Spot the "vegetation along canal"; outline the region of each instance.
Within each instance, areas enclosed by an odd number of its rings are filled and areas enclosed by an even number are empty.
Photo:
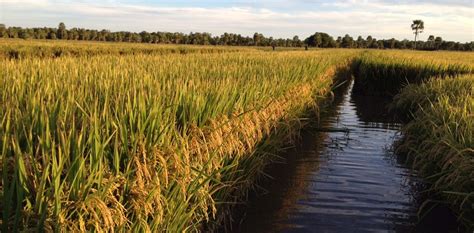
[[[302,142],[284,157],[288,159],[284,164],[272,166],[268,172],[274,178],[263,183],[263,187],[268,191],[264,194],[252,194],[242,221],[233,226],[235,232],[449,232],[456,229],[455,219],[450,212],[439,208],[420,221],[417,217],[417,212],[422,201],[419,192],[423,184],[412,170],[398,162],[391,148],[398,136],[402,124],[389,115],[386,110],[387,99],[371,96],[363,96],[352,93],[352,84],[337,93],[334,102],[317,127],[302,134]],[[442,218],[443,224],[435,224],[438,218]]]

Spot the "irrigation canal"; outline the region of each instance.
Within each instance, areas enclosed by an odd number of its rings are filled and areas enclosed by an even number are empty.
[[[337,94],[333,105],[321,120],[317,128],[303,132],[302,141],[296,148],[291,150],[284,156],[287,160],[282,164],[273,165],[267,172],[274,178],[263,183],[266,193],[252,194],[240,222],[236,223],[231,229],[236,232],[446,232],[450,232],[456,228],[454,217],[441,207],[437,208],[419,222],[417,212],[421,202],[420,188],[422,183],[411,170],[399,163],[391,148],[393,142],[397,139],[401,125],[386,112],[387,100],[372,96],[362,96],[352,93],[352,84]]]

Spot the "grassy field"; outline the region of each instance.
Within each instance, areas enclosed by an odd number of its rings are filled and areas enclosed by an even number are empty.
[[[346,66],[356,51],[328,50],[317,52],[287,52],[271,53],[255,50],[223,49],[214,54],[214,48],[186,47],[185,50],[196,50],[192,53],[141,53],[116,55],[117,50],[137,51],[149,49],[142,45],[109,45],[57,44],[65,50],[79,51],[80,55],[68,53],[56,58],[35,55],[38,49],[36,44],[7,45],[7,47],[19,46],[26,55],[17,59],[5,58],[0,61],[1,110],[0,117],[2,184],[0,189],[3,231],[29,230],[40,228],[69,231],[88,230],[126,230],[155,231],[166,229],[173,232],[198,230],[219,218],[227,203],[234,202],[251,185],[270,155],[259,149],[269,147],[267,137],[286,128],[285,139],[294,131],[300,116],[330,92],[336,68]],[[177,48],[156,45],[157,50]],[[88,51],[106,51],[92,56]],[[51,44],[47,48],[55,51],[57,45]]]
[[[415,85],[435,77],[452,77],[473,71],[474,57],[472,53],[393,51],[369,51],[341,49],[302,51],[270,51],[259,48],[152,45],[112,43],[22,41],[0,40],[0,147],[2,232],[41,229],[63,231],[135,231],[154,232],[164,230],[176,232],[212,229],[223,221],[230,206],[243,199],[266,164],[275,158],[273,152],[296,135],[303,124],[299,119],[312,109],[316,110],[331,91],[338,73],[353,68],[359,91],[371,94],[397,94],[408,82],[414,85],[404,89],[396,101],[405,114],[413,113],[415,119],[404,130],[403,148],[413,148],[413,160],[414,167],[423,170],[423,176],[429,177],[442,171],[455,181],[464,180],[461,186],[454,182],[434,186],[438,192],[462,193],[465,203],[472,203],[472,94],[472,87],[448,92],[437,84]],[[457,145],[447,158],[426,156],[437,152],[420,150],[410,143],[410,137],[423,133],[419,139],[442,147],[431,131],[422,131],[418,128],[452,133],[446,144]],[[459,159],[450,169],[425,167],[428,162],[445,159],[450,164],[451,155]],[[463,88],[472,84],[472,78],[449,78]],[[410,93],[416,93],[422,106],[406,100]],[[453,196],[453,208],[458,208],[460,199]],[[461,219],[473,213],[461,209]],[[448,120],[446,124],[438,124],[437,119]],[[451,119],[441,114],[453,114]],[[459,165],[465,170],[457,173]],[[465,122],[458,126],[451,122]]]

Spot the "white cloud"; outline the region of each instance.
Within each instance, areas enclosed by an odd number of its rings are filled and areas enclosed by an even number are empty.
[[[257,31],[269,36],[280,37],[291,37],[296,34],[305,37],[317,31],[323,31],[335,36],[343,35],[347,33],[355,37],[359,35],[366,36],[371,35],[377,38],[389,38],[394,37],[400,39],[413,37],[410,27],[411,20],[419,18],[424,20],[426,29],[422,39],[431,34],[441,36],[446,40],[469,41],[474,41],[473,28],[473,6],[455,5],[422,2],[418,3],[393,4],[385,1],[352,0],[338,1],[330,4],[309,0],[290,1],[285,0],[277,1],[280,7],[287,4],[289,10],[276,9],[268,7],[254,7],[244,4],[239,6],[211,7],[169,7],[154,5],[123,4],[112,0],[94,2],[86,1],[32,0],[0,0],[0,21],[8,25],[29,26],[56,26],[60,21],[64,21],[68,27],[81,27],[101,29],[140,31],[173,31],[189,32],[203,31],[219,34],[226,32],[232,32],[250,35]]]

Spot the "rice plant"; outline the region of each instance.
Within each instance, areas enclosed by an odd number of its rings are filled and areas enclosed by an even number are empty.
[[[470,230],[474,229],[474,133],[474,75],[469,75],[448,79],[436,79],[420,85],[409,85],[403,89],[401,93],[395,97],[393,108],[403,111],[410,111],[412,119],[403,129],[404,137],[398,142],[397,150],[406,157],[407,162],[413,166],[426,181],[430,183],[430,190],[442,197],[441,202],[447,202],[458,215],[459,220]]]
[[[402,138],[395,146],[398,153],[406,158],[406,162],[412,166],[424,179],[430,185],[429,189],[437,202],[448,203],[457,214],[460,221],[468,230],[474,229],[474,198],[474,162],[474,134],[473,108],[474,81],[472,73],[474,72],[474,57],[471,53],[386,51],[366,51],[361,56],[356,58],[352,69],[356,77],[354,88],[360,93],[367,95],[383,95],[393,97],[393,101],[390,106],[392,111],[396,112],[409,122],[402,128]]]
[[[291,132],[302,113],[331,91],[334,71],[340,66],[345,67],[356,51],[331,50],[314,52],[284,52],[272,53],[253,50],[218,53],[158,54],[137,53],[117,55],[109,45],[96,45],[105,52],[93,56],[71,55],[55,57],[28,55],[15,59],[4,58],[0,62],[0,105],[1,188],[2,232],[36,230],[59,231],[136,231],[153,232],[166,230],[171,232],[196,231],[221,219],[226,206],[235,202],[252,184],[252,179],[261,172],[262,163],[250,161],[266,161],[264,148],[274,144],[265,140],[283,129]],[[90,49],[85,45],[74,45],[83,55]]]
[[[412,163],[433,186],[434,190],[443,194],[466,224],[470,224],[472,199],[472,76],[457,78],[459,74],[473,73],[474,56],[470,53],[436,53],[420,52],[341,50],[285,51],[274,52],[259,48],[151,45],[113,43],[20,41],[0,40],[0,166],[1,170],[0,203],[2,231],[140,231],[147,232],[168,231],[172,232],[212,230],[225,221],[231,206],[243,200],[266,164],[275,158],[272,153],[295,136],[303,123],[299,120],[310,109],[316,110],[338,80],[335,74],[352,66],[356,79],[356,89],[367,94],[396,94],[407,85],[395,99],[394,108],[410,116],[412,120],[403,130],[404,138],[400,143],[400,151],[406,151]]]
[[[450,52],[390,51],[369,51],[357,58],[354,62],[355,63],[354,70],[356,78],[354,86],[355,90],[366,95],[387,95],[392,96],[396,94],[406,85],[412,83],[421,83],[426,80],[435,77],[442,78],[455,76],[459,74],[466,74],[474,72],[474,56],[472,53]]]
[[[25,42],[21,40],[7,39],[2,39],[0,42],[0,59],[42,58],[55,58],[67,56],[82,57],[101,55],[114,55],[119,56],[144,54],[153,55],[176,54],[182,54],[197,53],[201,54],[214,53],[223,53],[254,50],[254,48],[215,46],[193,46],[189,45],[183,46],[172,45],[142,44],[94,42],[78,41],[45,41],[37,40]]]

